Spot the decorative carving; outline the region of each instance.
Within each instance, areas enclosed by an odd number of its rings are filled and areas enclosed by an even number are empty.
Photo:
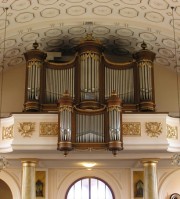
[[[145,125],[147,135],[151,137],[158,137],[162,132],[162,123],[158,122],[146,122]]]
[[[58,134],[58,123],[56,122],[41,122],[40,125],[40,136],[57,136]]]
[[[139,122],[126,122],[122,123],[122,129],[123,135],[128,136],[141,136],[141,123]]]
[[[31,137],[33,132],[35,131],[35,122],[21,122],[23,123],[19,123],[18,131],[20,132],[23,137]]]
[[[3,127],[2,130],[2,138],[3,140],[8,139],[12,139],[13,137],[13,125],[12,125],[8,127]]]
[[[167,125],[167,138],[172,139],[178,139],[178,135],[177,126],[173,126]]]

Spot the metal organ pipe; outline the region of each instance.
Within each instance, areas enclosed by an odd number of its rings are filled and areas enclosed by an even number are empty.
[[[133,68],[125,69],[113,69],[106,67],[105,70],[105,97],[108,98],[109,98],[111,94],[114,90],[116,91],[118,96],[126,103],[133,103],[134,101],[134,81]]]
[[[77,112],[76,117],[76,142],[81,143],[90,143],[88,142],[99,143],[104,142],[104,114],[96,115],[91,115],[78,114]]]
[[[108,104],[109,127],[109,133],[110,141],[120,141],[121,127],[121,101],[120,99],[114,91],[111,96],[108,100],[107,102]]]
[[[27,90],[28,96],[28,100],[37,100],[39,99],[40,83],[40,72],[42,65],[42,63],[36,60],[37,61],[29,61],[28,66],[28,87],[27,85],[28,92]]]
[[[68,91],[73,98],[74,98],[74,66],[73,68],[65,69],[55,69],[47,68],[46,71],[46,99],[47,103],[56,103],[66,90],[68,90]]]
[[[139,63],[139,68],[140,84],[140,98],[143,100],[152,100],[152,84],[151,71],[151,67],[150,63],[146,62],[148,63],[141,62],[143,63]]]
[[[81,62],[80,60],[81,66],[80,64],[81,75],[80,79],[81,83],[81,96],[82,100],[83,100],[85,96],[84,95],[88,93],[93,93],[96,95],[97,101],[99,98],[99,93],[98,95],[99,87],[99,56],[97,53],[89,51],[86,52],[81,54],[80,57]]]

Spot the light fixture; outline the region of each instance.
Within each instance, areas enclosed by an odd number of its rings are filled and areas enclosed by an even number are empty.
[[[94,162],[83,162],[82,165],[89,170],[93,170],[91,169],[97,164]]]
[[[0,156],[0,171],[1,171],[7,167],[8,165],[8,161],[4,158],[6,157]]]

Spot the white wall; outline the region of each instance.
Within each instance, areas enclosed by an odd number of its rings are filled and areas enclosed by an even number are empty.
[[[154,73],[155,91],[156,110],[156,111],[161,112],[177,112],[178,108],[178,104],[177,85],[177,77],[176,72],[173,71],[162,66],[155,65],[154,68]],[[180,77],[179,78],[180,80]]]
[[[14,112],[22,112],[23,108],[24,100],[25,79],[25,65],[21,65],[19,66],[13,67],[4,72],[3,91],[2,108],[2,112],[9,112],[7,113]]]
[[[180,168],[177,168],[173,169],[163,169],[159,170],[158,175],[159,173],[159,199],[169,199],[170,197],[173,193],[177,193],[180,194]]]

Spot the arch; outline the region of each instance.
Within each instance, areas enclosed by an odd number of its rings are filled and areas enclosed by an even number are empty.
[[[90,194],[91,196],[91,198],[95,197],[91,195],[92,193],[93,194],[97,195],[99,193],[101,194],[101,197],[104,197],[102,196],[103,193],[98,191],[100,187],[98,186],[101,185],[101,187],[104,191],[103,190],[104,194],[106,194],[103,196],[108,199],[107,194],[113,198],[111,199],[115,199],[114,196],[114,194],[111,187],[110,187],[108,183],[101,179],[94,177],[85,177],[83,178],[78,179],[70,185],[66,193],[66,199],[70,197],[67,197],[72,194],[74,195],[78,194],[78,195],[81,194],[81,198],[83,193],[83,199],[85,192],[84,194],[82,186],[83,187],[86,189],[88,187],[86,194],[89,199]],[[93,192],[91,189],[94,187]],[[79,184],[80,186],[80,187],[78,186]],[[76,197],[76,199],[77,199],[77,195]],[[102,190],[101,188],[101,192]],[[76,194],[74,193],[76,192]],[[75,190],[76,188],[76,191]]]
[[[160,187],[159,188],[159,198],[168,199],[170,198],[170,195],[174,194],[172,193],[176,193],[180,194],[179,188],[180,180],[180,170],[178,169],[176,170],[168,173],[162,182]]]
[[[4,181],[9,187],[12,193],[13,199],[21,199],[20,189],[17,183],[13,178],[13,177],[6,172],[5,171],[1,171],[0,174],[0,179]]]
[[[90,170],[80,170],[73,172],[65,178],[61,184],[60,184],[58,188],[57,199],[64,198],[65,198],[67,190],[68,190],[69,186],[73,184],[73,182],[77,181],[78,179],[86,177],[91,177],[98,178],[106,182],[108,182],[108,184],[111,188],[113,193],[114,193],[115,199],[117,198],[119,199],[123,198],[122,195],[121,191],[122,189],[121,185],[119,184],[113,176],[106,172],[105,171],[93,169],[94,170],[88,171]]]

